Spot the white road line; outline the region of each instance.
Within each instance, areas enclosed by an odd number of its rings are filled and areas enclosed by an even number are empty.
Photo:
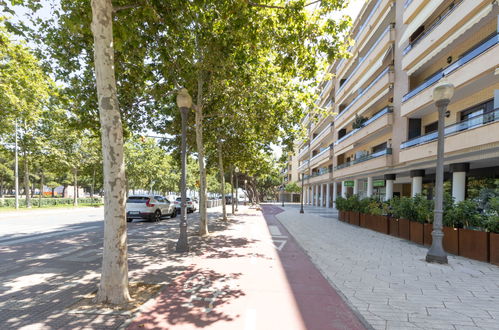
[[[257,315],[256,309],[248,309],[246,310],[245,325],[245,330],[254,330],[256,329],[256,325]]]
[[[282,235],[280,230],[279,230],[278,226],[273,225],[269,225],[269,230],[272,236],[280,236]]]
[[[62,231],[40,235],[32,236],[24,238],[0,242],[0,246],[12,245],[15,244],[28,242],[57,236],[66,235],[82,232],[89,231],[95,229],[100,228],[100,226],[90,226],[92,227],[87,227],[85,228],[72,230]]]

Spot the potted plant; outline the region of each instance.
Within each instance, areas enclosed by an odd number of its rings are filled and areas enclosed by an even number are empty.
[[[420,244],[424,244],[424,224],[430,222],[432,214],[431,210],[432,202],[428,200],[425,196],[419,194],[412,198],[411,208],[408,212],[407,217],[410,221],[410,239],[414,242]]]
[[[487,210],[489,214],[486,223],[486,229],[490,232],[489,243],[489,254],[490,262],[494,264],[499,266],[499,197],[494,197],[489,200],[489,206],[488,210]]]
[[[336,208],[338,211],[338,219],[341,221],[345,221],[346,219],[346,212],[345,214],[346,206],[346,199],[342,197],[337,197],[335,202],[336,206]]]
[[[368,119],[362,116],[360,116],[356,115],[352,123],[352,127],[353,129],[357,129],[363,127],[363,125]]]
[[[361,203],[358,196],[356,195],[352,195],[347,198],[347,203],[349,211],[347,212],[349,213],[348,218],[348,222],[351,224],[359,226],[360,222],[359,220],[361,207]]]
[[[459,242],[458,251],[459,255],[473,259],[488,262],[488,245],[489,233],[481,229],[486,225],[483,220],[483,216],[479,213],[478,208],[476,203],[470,200],[465,200],[457,203],[454,206],[450,211],[450,215],[460,228],[458,238]]]
[[[413,212],[413,207],[411,198],[403,197],[395,197],[391,199],[391,204],[390,204],[392,211],[393,216],[398,219],[398,237],[408,240],[410,240],[410,221],[407,216],[411,217]]]

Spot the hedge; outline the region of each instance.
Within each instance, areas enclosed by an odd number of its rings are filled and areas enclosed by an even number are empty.
[[[46,206],[67,205],[73,205],[74,198],[41,198],[41,206]],[[103,203],[101,197],[95,197],[93,198],[78,198],[78,203],[95,204]],[[15,207],[15,198],[0,198],[0,207]],[[34,208],[39,206],[39,198],[35,197],[31,199],[31,204]],[[19,200],[19,207],[26,207],[26,200],[23,198]]]

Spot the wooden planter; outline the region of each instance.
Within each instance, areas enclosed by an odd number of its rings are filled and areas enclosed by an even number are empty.
[[[374,230],[376,230],[376,231],[384,234],[388,234],[389,232],[389,225],[388,221],[387,216],[379,215],[372,215],[372,220],[374,224]]]
[[[368,215],[364,213],[360,213],[359,218],[359,223],[360,227],[366,228],[367,222],[367,217]]]
[[[388,218],[389,226],[389,235],[391,235],[397,237],[399,236],[399,223],[398,219],[390,217]]]
[[[469,258],[481,261],[488,262],[489,258],[489,233],[487,232],[460,228],[459,231],[459,248],[458,246],[459,255]]]
[[[339,211],[338,216],[338,220],[343,221],[345,221],[346,215],[345,216],[345,211]]]
[[[490,263],[494,264],[499,266],[499,234],[497,233],[490,233],[489,240],[489,253]]]
[[[408,240],[410,240],[410,221],[407,219],[398,219],[399,225],[399,237]]]
[[[459,230],[456,228],[447,227],[443,227],[443,231],[444,235],[443,240],[443,247],[446,252],[449,253],[457,255],[459,254]]]
[[[423,223],[421,223],[414,221],[410,221],[410,240],[415,243],[420,244],[422,245],[424,241],[424,227]]]
[[[433,224],[429,223],[425,223],[423,227],[424,227],[423,232],[423,244],[429,246],[432,244],[432,234],[431,234],[433,230]]]
[[[349,223],[353,225],[359,226],[360,222],[359,216],[360,218],[360,213],[355,211],[351,211],[350,214],[350,216]]]

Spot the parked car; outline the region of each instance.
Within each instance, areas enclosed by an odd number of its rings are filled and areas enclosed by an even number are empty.
[[[176,216],[176,209],[174,204],[170,203],[170,201],[163,196],[135,195],[133,196],[129,196],[126,203],[126,212],[127,222],[130,222],[134,219],[145,219],[154,222],[160,221],[162,216],[169,216],[172,218]]]
[[[192,200],[191,198],[187,197],[186,199],[186,203],[187,213],[192,213],[196,211],[197,209],[197,203]],[[181,212],[181,197],[178,197],[175,201],[175,206],[178,214],[182,213]]]

